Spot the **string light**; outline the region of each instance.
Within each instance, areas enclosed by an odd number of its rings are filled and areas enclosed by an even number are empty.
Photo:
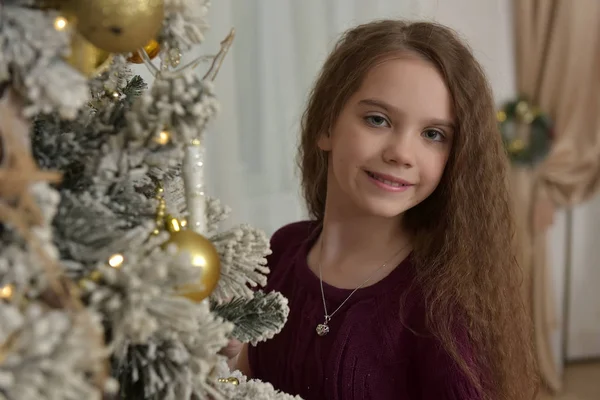
[[[158,144],[163,145],[165,145],[169,142],[170,138],[170,133],[169,131],[165,129],[166,130],[161,131],[157,137],[153,140]]]
[[[13,293],[13,289],[12,285],[7,285],[1,288],[0,289],[0,298],[5,299],[9,299],[12,297]]]
[[[67,27],[68,23],[68,22],[65,17],[59,16],[54,21],[54,28],[58,31],[62,31]]]
[[[108,262],[110,266],[114,268],[118,268],[122,265],[124,261],[124,256],[118,253],[116,254],[115,254],[110,257]]]

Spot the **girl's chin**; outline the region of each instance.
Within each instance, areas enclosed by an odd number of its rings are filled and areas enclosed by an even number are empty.
[[[360,205],[360,208],[364,214],[380,218],[390,218],[388,219],[400,218],[408,208],[399,206],[398,202],[382,201],[372,201],[367,200]]]

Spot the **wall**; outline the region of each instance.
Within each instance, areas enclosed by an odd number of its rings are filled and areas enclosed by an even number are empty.
[[[575,208],[572,213],[572,227],[570,269],[568,284],[567,308],[566,351],[565,357],[569,360],[579,360],[593,358],[600,359],[600,289],[600,248],[599,244],[600,232],[600,195]]]

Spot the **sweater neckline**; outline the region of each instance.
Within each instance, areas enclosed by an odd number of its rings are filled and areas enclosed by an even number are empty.
[[[366,298],[380,296],[394,289],[399,292],[405,287],[409,278],[408,272],[411,268],[411,259],[412,253],[409,253],[388,275],[381,280],[373,284],[357,290],[348,300],[349,303]],[[310,233],[308,237],[303,241],[298,251],[294,260],[295,270],[297,277],[307,289],[317,293],[321,297],[320,282],[319,276],[314,273],[310,268],[308,264],[308,254],[318,238],[321,231],[321,225],[315,222],[311,222]],[[355,289],[345,289],[336,287],[323,281],[323,290],[326,300],[332,301],[338,303],[344,301]]]

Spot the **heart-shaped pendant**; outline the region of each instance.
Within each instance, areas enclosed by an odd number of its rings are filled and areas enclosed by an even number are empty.
[[[316,328],[316,333],[320,336],[325,336],[328,332],[329,334],[329,326],[325,323],[323,324],[318,324]]]

